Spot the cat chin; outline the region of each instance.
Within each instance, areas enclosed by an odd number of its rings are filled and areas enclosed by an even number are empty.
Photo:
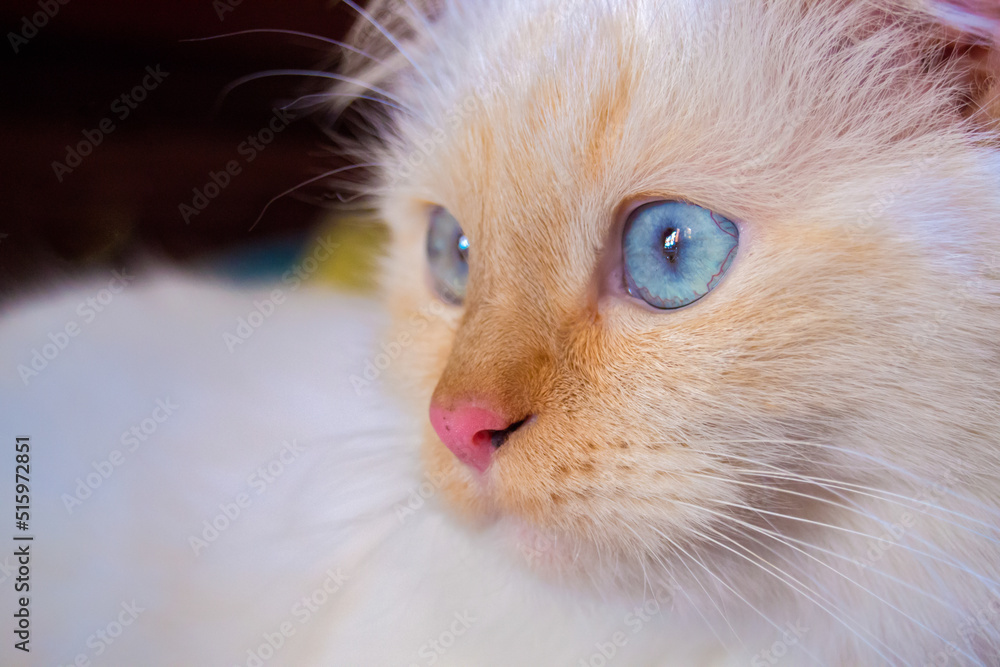
[[[676,588],[673,582],[655,576],[653,569],[643,568],[634,554],[630,556],[602,551],[595,543],[535,526],[516,517],[502,517],[491,528],[499,546],[511,562],[527,570],[547,584],[568,590],[589,593],[596,599],[620,599],[631,602],[651,598],[664,602],[671,598]]]
[[[504,518],[497,521],[498,531],[515,559],[537,573],[550,576],[559,576],[576,569],[578,550],[568,539],[561,539],[551,532],[540,529],[516,518]]]

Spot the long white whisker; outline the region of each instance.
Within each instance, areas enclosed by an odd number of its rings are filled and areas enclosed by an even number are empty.
[[[758,609],[737,591],[703,563],[700,560],[692,559],[699,565],[711,576],[715,579],[744,603],[767,623],[780,632],[785,631],[765,614]],[[656,532],[676,549],[692,558],[679,544],[660,531],[655,526],[651,526]],[[825,664],[803,646],[802,650],[816,662],[820,664]]]
[[[415,61],[406,51],[394,36],[387,30],[369,13],[351,0],[343,0],[343,2],[353,9],[381,33],[398,51],[428,83],[433,86],[433,82],[423,69],[419,67]]]
[[[781,542],[830,569],[848,581],[874,597],[882,603],[902,616],[932,634],[939,639],[975,661],[975,656],[968,654],[925,624],[908,614],[900,608],[886,600],[858,582],[820,560],[784,541],[786,539],[794,539],[777,533],[773,534],[769,531],[720,512],[716,512],[707,508],[677,500],[678,503],[688,505],[696,509],[708,512],[722,519],[732,522]],[[815,547],[821,551],[837,555],[819,547]],[[942,601],[938,600],[944,604],[948,605]],[[891,651],[891,647],[886,647]]]
[[[220,105],[232,90],[241,85],[258,79],[281,76],[295,76],[323,78],[351,84],[381,95],[399,105],[408,109],[413,113],[417,113],[400,98],[387,91],[356,78],[330,72],[302,69],[277,69],[259,72],[241,77],[226,85],[220,93],[216,105]]]
[[[309,105],[302,105],[301,103],[306,100],[314,99],[318,100],[316,106],[324,100],[334,98],[347,97],[353,99],[360,99],[375,102],[396,110],[402,113],[412,113],[410,109],[399,106],[383,98],[365,95],[358,95],[350,93],[330,92],[323,92],[304,95],[281,107],[282,110],[287,110],[293,108],[302,108]]]
[[[808,475],[786,470],[778,466],[738,455],[701,450],[688,447],[690,451],[723,458],[730,458],[762,466],[775,472],[740,469],[740,474],[746,474],[778,477],[815,484],[824,488],[828,486],[849,487],[844,489],[879,500],[905,507],[943,521],[947,521],[917,507],[876,495],[882,494],[944,512],[994,530],[1000,530],[998,527],[955,510],[950,509],[919,498],[913,498],[886,490],[851,482]],[[954,525],[999,544],[999,540],[957,523],[949,522]]]
[[[760,531],[765,531],[771,536],[781,540],[788,540],[817,550],[850,563],[857,563],[854,559],[793,537],[786,535],[775,529],[769,520],[765,519],[774,531],[770,531],[727,515],[718,512],[718,516],[734,521],[748,528]],[[915,586],[910,583],[870,566],[868,569],[933,600],[955,611],[963,611],[943,599]],[[848,576],[835,569],[831,568],[843,577]],[[789,491],[781,488],[774,488],[775,491]],[[806,556],[816,559],[812,555],[801,552]],[[801,551],[801,550],[788,543],[791,548]],[[739,485],[743,482],[732,480]],[[707,508],[700,508],[706,511],[712,512]],[[829,567],[830,566],[822,561],[818,561]],[[696,475],[701,473],[687,473]],[[853,579],[848,579],[853,582]]]
[[[257,29],[248,29],[199,38],[189,38],[179,40],[182,42],[196,42],[207,41],[248,34],[261,33],[266,33],[285,34],[302,37],[319,41],[332,45],[357,54],[379,64],[385,64],[384,61],[379,59],[365,51],[351,45],[347,43],[313,34],[294,30],[259,28]]]
[[[699,586],[713,605],[718,610],[738,641],[742,642],[725,615],[699,579],[694,574],[683,558],[677,558],[691,577]],[[676,586],[688,600],[696,612],[700,616],[719,643],[728,648],[727,644],[721,637],[714,626],[700,610],[700,606],[696,604],[684,588],[675,582]],[[626,521],[621,523],[634,534],[647,553],[651,554],[667,571],[667,566],[655,550],[650,548],[645,541]],[[641,559],[644,574],[645,570],[644,559]]]
[[[413,4],[410,0],[403,0],[413,15],[422,25],[426,34],[434,41],[438,49],[442,50],[442,45],[437,36],[427,17],[422,14]]]
[[[733,440],[729,442],[750,444],[757,443],[770,443],[789,444],[799,446],[807,446],[835,451],[856,456],[898,472],[922,485],[928,484],[928,480],[922,478],[918,475],[909,470],[865,453],[833,445],[808,441],[788,440]],[[980,508],[1000,518],[1000,510],[980,503],[975,503]],[[973,499],[964,498],[950,489],[944,488],[943,491],[959,499],[974,503]]]
[[[798,517],[760,508],[755,508],[745,505],[728,501],[717,500],[718,503],[735,507],[756,513],[765,514],[785,519],[804,523],[851,534],[873,540],[878,540],[876,536],[834,524],[826,523],[803,517]],[[986,576],[971,570],[959,563],[944,559],[901,543],[897,543],[897,547],[940,562],[962,571],[986,583],[996,586],[998,582]]]
[[[908,620],[926,630],[946,644],[954,648],[968,658],[976,660],[977,664],[981,664],[975,656],[965,652],[952,642],[949,641],[925,624],[918,620],[887,600],[879,596],[853,579],[815,557],[811,556],[800,549],[795,549],[832,570],[874,597],[882,603]],[[720,513],[713,513],[724,519],[733,521],[762,534],[767,535],[771,532],[757,526],[741,521],[733,517]],[[780,534],[768,535],[781,543],[788,537]],[[790,547],[795,548],[790,544],[785,543]],[[710,512],[707,508],[700,508]],[[696,508],[699,506],[691,505]]]
[[[918,534],[911,534],[910,537],[917,542],[935,551],[943,556],[945,560],[932,556],[929,554],[924,554],[942,562],[946,562],[956,568],[964,571],[977,577],[981,576],[971,571],[951,554],[947,552],[940,546],[925,539]],[[860,509],[858,505],[838,492],[834,491],[836,495],[855,507],[854,511],[887,527],[892,527],[888,522],[870,513]],[[951,525],[983,537],[994,542],[998,541],[959,523],[940,517],[932,515],[927,515]],[[813,484],[809,476],[801,475],[797,473],[781,471],[779,474],[774,475],[775,477],[788,476],[798,481],[808,481]],[[736,458],[753,463],[755,465],[762,465],[766,467],[781,470],[781,469],[763,462],[754,461],[745,457],[737,457]],[[914,551],[912,548],[905,545],[901,545],[903,549]],[[831,501],[819,498],[814,499],[829,503]],[[929,574],[935,576],[937,574],[928,570]],[[826,488],[821,483],[817,485]],[[926,570],[926,563],[923,564]],[[795,493],[789,490],[790,493]]]
[[[886,660],[886,657],[878,648],[862,636],[860,632],[850,624],[844,616],[837,615],[845,613],[837,605],[786,572],[732,538],[718,531],[713,531],[756,558],[758,560],[752,560],[747,556],[721,543],[700,531],[694,530],[696,534],[731,552],[764,571],[791,588],[810,601],[851,632]],[[896,657],[902,659],[893,649],[880,641],[866,629],[862,628],[864,632],[883,645]],[[833,610],[826,607],[821,601],[830,605]],[[767,564],[770,568],[765,568],[763,564]]]
[[[836,494],[855,507],[852,507],[821,497],[781,487],[766,485],[714,476],[699,472],[691,472],[691,474],[721,481],[793,495],[813,500],[834,506],[859,515],[874,521],[891,530],[892,524],[888,521],[860,508],[852,501],[839,494]],[[932,549],[936,550],[945,557],[956,563],[953,556],[939,546],[926,540],[919,535],[911,535],[911,538]],[[971,530],[959,523],[931,515],[928,515],[949,524],[964,529],[979,535],[978,531]]]
[[[271,205],[279,199],[305,186],[328,177],[353,169],[373,167],[380,166],[376,163],[361,163],[363,164],[350,165],[325,172],[300,183],[293,187],[286,190],[272,198],[267,202],[254,222],[247,231],[252,231],[262,218]]]

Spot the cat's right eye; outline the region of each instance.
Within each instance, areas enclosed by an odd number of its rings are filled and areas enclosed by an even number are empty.
[[[739,230],[733,222],[714,212],[696,205],[680,201],[657,201],[645,205],[633,211],[625,226],[622,242],[622,257],[625,288],[629,294],[660,310],[678,309],[697,301],[716,287],[734,260],[739,244]]]
[[[459,306],[464,300],[468,275],[468,260],[469,242],[457,220],[446,209],[436,206],[431,213],[426,248],[429,270],[436,291],[443,300]]]

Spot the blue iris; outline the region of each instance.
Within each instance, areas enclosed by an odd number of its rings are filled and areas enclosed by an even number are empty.
[[[436,207],[431,215],[427,241],[427,257],[434,285],[441,298],[450,303],[459,304],[464,300],[468,275],[468,258],[469,242],[457,220],[444,208]]]
[[[632,213],[623,232],[623,259],[626,288],[630,294],[659,309],[674,309],[683,307],[703,297],[719,283],[736,256],[739,233],[735,224],[722,216],[699,206],[679,201],[662,201],[644,205]]]

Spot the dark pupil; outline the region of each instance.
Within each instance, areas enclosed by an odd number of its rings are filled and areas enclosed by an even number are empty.
[[[675,261],[679,253],[680,237],[680,229],[671,227],[666,229],[663,242],[663,251],[666,258],[671,262]]]

